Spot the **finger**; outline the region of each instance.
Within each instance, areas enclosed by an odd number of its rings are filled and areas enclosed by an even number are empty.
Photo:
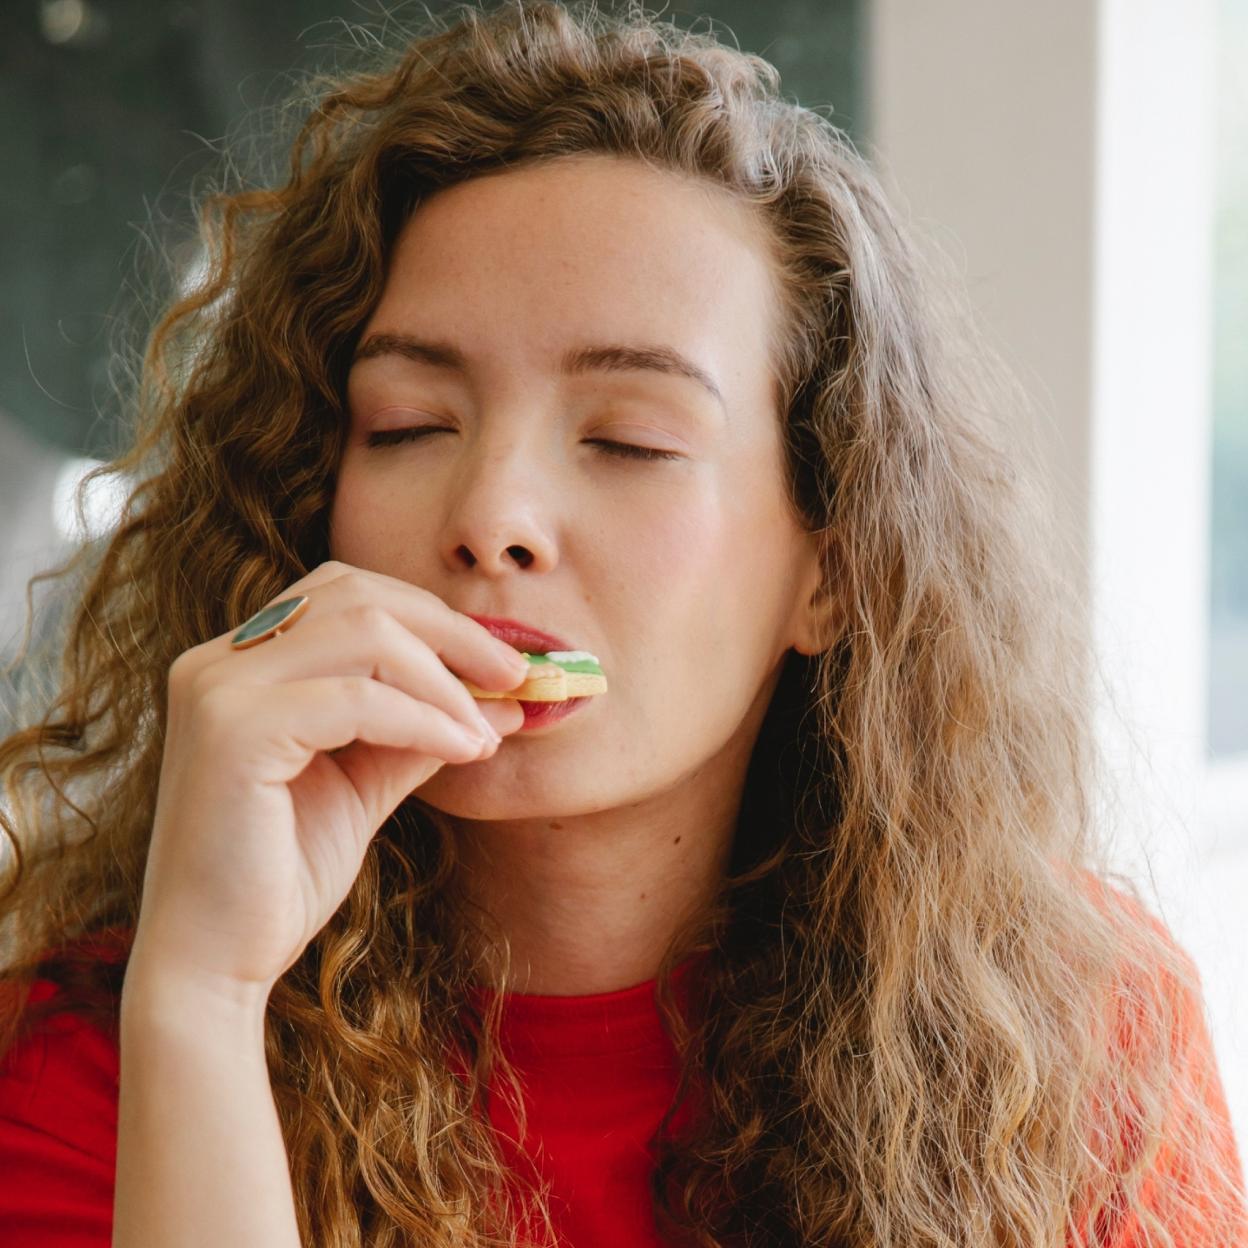
[[[488,744],[439,708],[381,682],[360,676],[328,676],[267,686],[216,686],[201,700],[201,728],[224,763],[232,756],[247,759],[249,775],[261,783],[286,783],[301,773],[316,753],[340,748],[358,740],[422,753],[449,762],[463,763],[481,757]]]
[[[333,561],[323,564],[273,601],[307,591],[310,599],[303,621],[336,605],[341,609],[352,603],[372,602],[385,607],[401,624],[423,639],[457,676],[465,677],[483,688],[498,691],[514,689],[527,679],[528,665],[515,648],[493,636],[482,624],[448,606],[441,598],[426,589],[387,575]],[[227,634],[220,638],[220,652],[231,650]]]
[[[298,632],[272,639],[269,644],[230,653],[200,674],[203,683],[264,684],[271,685],[324,676],[366,676],[401,690],[412,698],[428,701],[472,731],[490,731],[476,701],[425,640],[400,624],[386,608],[373,602],[354,603],[336,611],[323,598],[318,613],[301,622]]]
[[[388,818],[405,798],[417,792],[449,762],[413,751],[357,741],[328,757],[341,769],[358,794],[365,811],[369,828],[377,828]],[[450,764],[468,766],[479,759],[470,759]]]
[[[514,689],[528,678],[530,666],[515,647],[497,638],[484,626],[469,616],[449,606],[443,599],[424,588],[370,569],[352,568],[352,573],[375,587],[386,596],[386,604],[399,621],[410,628],[427,619],[435,626],[436,631],[421,634],[450,669],[487,689],[498,690]],[[486,675],[488,669],[490,676],[488,682],[476,680],[474,671]]]

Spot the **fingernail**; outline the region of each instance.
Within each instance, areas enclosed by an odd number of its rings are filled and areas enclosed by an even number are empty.
[[[490,721],[483,716],[479,714],[479,720],[482,731],[497,744],[501,744],[502,738]]]

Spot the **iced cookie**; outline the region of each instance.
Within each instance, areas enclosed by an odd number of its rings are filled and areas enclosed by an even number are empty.
[[[607,691],[607,683],[596,656],[584,651],[554,651],[542,654],[523,653],[531,668],[524,683],[515,688],[501,692],[484,690],[467,680],[462,681],[470,693],[477,699],[508,699],[543,702],[563,701],[569,698],[590,696]]]

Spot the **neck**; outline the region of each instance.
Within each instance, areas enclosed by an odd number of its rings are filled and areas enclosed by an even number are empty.
[[[584,995],[614,991],[655,978],[671,943],[683,927],[713,900],[728,864],[741,794],[721,788],[713,811],[706,807],[707,792],[662,795],[634,806],[589,814],[498,823],[456,821],[464,893],[470,902],[485,909],[505,934],[512,951],[512,991],[549,995]]]
[[[781,671],[779,663],[757,694],[744,720],[719,751],[674,783],[631,802],[587,813],[500,821],[452,819],[459,857],[461,894],[470,905],[482,908],[500,929],[512,953],[508,989],[530,994],[571,996],[611,992],[655,978],[674,940],[704,914],[720,888],[731,857],[751,754]]]

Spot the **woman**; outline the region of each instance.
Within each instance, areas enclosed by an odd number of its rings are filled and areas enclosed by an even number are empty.
[[[15,869],[3,902],[9,940],[0,1184],[10,1244],[491,1244],[903,1245],[1212,1244],[1244,1243],[1242,1181],[1192,962],[1125,883],[1115,888],[1087,800],[1093,767],[1078,679],[1081,655],[1018,463],[999,448],[987,373],[944,318],[866,164],[827,120],[782,100],[770,65],[648,16],[530,2],[471,11],[324,92],[295,143],[286,184],[208,200],[209,280],[167,310],[146,355],[135,445],[112,466],[142,480],[80,590],[57,703],[42,721],[2,743]],[[608,685],[559,718],[516,696],[529,651],[589,650]]]

